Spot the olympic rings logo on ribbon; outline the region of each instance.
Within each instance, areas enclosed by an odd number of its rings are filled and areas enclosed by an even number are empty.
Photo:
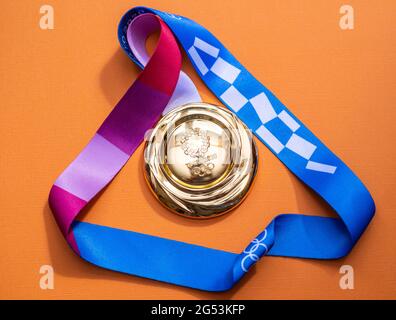
[[[262,234],[261,234],[250,243],[249,245],[243,252],[245,255],[241,261],[241,268],[244,272],[248,272],[248,269],[264,255],[268,252],[268,248],[266,244],[262,242],[267,238],[268,233],[266,228]],[[251,262],[250,264],[246,269],[245,263],[249,258]],[[262,235],[262,239],[257,239],[261,236],[260,235]],[[261,247],[265,249],[263,250],[259,250]],[[257,250],[259,252],[256,254]]]

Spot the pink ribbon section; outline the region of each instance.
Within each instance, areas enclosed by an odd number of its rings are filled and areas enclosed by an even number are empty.
[[[175,39],[170,30],[160,18],[152,14],[147,14],[139,23],[147,25],[146,31],[140,34],[138,52],[147,53],[143,45],[147,37],[151,33],[159,30],[160,34],[157,46],[151,58],[145,56],[145,67],[138,77],[103,123],[92,139],[79,155],[58,178],[50,191],[49,203],[58,224],[63,234],[74,251],[79,254],[71,226],[76,217],[84,208],[117,174],[143,140],[146,131],[152,128],[169,102],[177,84],[181,68],[181,54]]]

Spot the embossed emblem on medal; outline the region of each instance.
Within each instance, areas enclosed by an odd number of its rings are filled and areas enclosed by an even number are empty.
[[[144,153],[145,165],[145,176],[150,188],[159,201],[167,208],[181,215],[194,218],[208,218],[218,216],[236,207],[245,197],[251,186],[257,170],[257,150],[251,133],[247,128],[234,114],[227,110],[207,103],[193,103],[176,108],[162,117],[150,134],[147,140]]]

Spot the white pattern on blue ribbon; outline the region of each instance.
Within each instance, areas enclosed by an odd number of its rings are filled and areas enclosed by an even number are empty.
[[[300,124],[285,110],[277,113],[265,93],[261,92],[249,99],[238,90],[234,84],[241,72],[241,70],[220,57],[220,50],[214,46],[199,38],[195,37],[193,45],[189,48],[188,52],[200,72],[204,76],[211,72],[230,85],[219,97],[235,112],[238,112],[250,102],[262,124],[255,132],[277,155],[286,148],[303,158],[307,160],[306,169],[330,174],[334,174],[338,167],[310,160],[315,151],[317,146],[295,133],[300,128]],[[283,122],[291,131],[292,133],[286,144],[284,144],[264,125],[276,118]],[[203,52],[216,59],[211,68],[206,65],[200,55],[198,50]]]
[[[241,260],[240,264],[241,268],[244,272],[248,272],[249,268],[256,262],[264,255],[268,252],[268,247],[264,242],[264,240],[266,240],[268,233],[266,228],[257,238],[255,238],[243,252],[244,256]]]

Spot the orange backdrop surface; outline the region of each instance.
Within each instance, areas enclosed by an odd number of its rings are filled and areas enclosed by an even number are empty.
[[[345,2],[334,0],[269,1],[205,0],[154,1],[108,0],[47,0],[55,8],[55,30],[39,29],[39,9],[43,2],[34,0],[12,1],[2,0],[0,6],[0,100],[0,298],[45,298],[195,299],[233,298],[237,299],[310,298],[396,298],[396,229],[395,160],[396,42],[396,1],[348,0],[355,10],[355,30],[344,31],[339,28],[339,8]],[[321,261],[266,257],[231,291],[223,293],[207,293],[107,271],[84,262],[69,249],[56,225],[47,203],[49,189],[56,178],[86,144],[103,120],[137,76],[138,70],[119,48],[116,35],[118,20],[127,9],[141,4],[190,17],[210,29],[259,80],[267,86],[315,133],[356,172],[372,193],[377,205],[377,215],[350,255],[338,261]],[[295,178],[263,145],[259,143],[260,169],[253,190],[240,207],[224,217],[208,221],[190,221],[168,212],[152,196],[142,177],[142,146],[138,150],[118,176],[84,216],[84,220],[110,226],[137,231],[226,250],[238,252],[279,213],[333,214],[327,205]],[[55,271],[55,287],[52,291],[39,289],[40,265],[52,265]],[[345,264],[352,265],[355,275],[355,290],[341,290],[339,268]],[[200,81],[189,64],[185,62],[185,68],[198,86],[205,101],[217,103],[216,99]]]

